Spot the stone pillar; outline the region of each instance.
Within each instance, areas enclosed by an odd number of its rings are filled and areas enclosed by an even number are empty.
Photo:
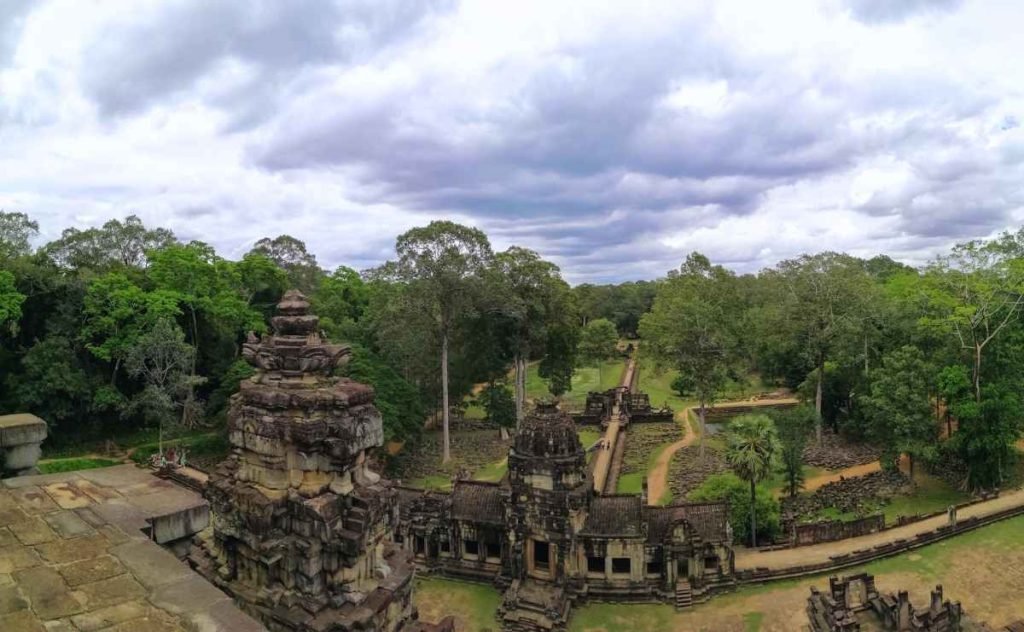
[[[42,419],[30,414],[14,414],[0,417],[0,468],[7,472],[13,472],[15,476],[39,473],[35,466],[41,455],[41,444],[47,436],[47,425]]]

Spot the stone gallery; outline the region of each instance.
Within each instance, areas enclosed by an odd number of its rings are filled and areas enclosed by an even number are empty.
[[[733,555],[726,503],[691,503],[660,507],[648,506],[646,495],[598,495],[594,490],[573,419],[552,405],[540,405],[523,423],[508,453],[509,474],[506,482],[489,483],[455,480],[451,494],[401,487],[401,521],[394,538],[423,568],[449,575],[493,582],[506,588],[501,616],[506,629],[516,631],[560,629],[567,621],[572,600],[640,601],[663,600],[684,607],[708,597],[717,585],[731,585]]]
[[[303,294],[293,290],[285,294],[272,321],[273,333],[258,340],[252,336],[243,349],[244,358],[258,369],[232,399],[228,419],[232,454],[212,474],[205,494],[212,508],[212,528],[200,535],[190,557],[193,566],[272,630],[343,632],[362,630],[377,632],[451,630],[451,621],[435,626],[418,623],[411,600],[413,568],[411,556],[393,543],[392,529],[398,518],[397,495],[390,483],[367,469],[366,450],[383,444],[382,419],[373,402],[373,388],[348,379],[331,377],[331,372],[351,355],[348,346],[326,344],[321,340],[318,321]]]

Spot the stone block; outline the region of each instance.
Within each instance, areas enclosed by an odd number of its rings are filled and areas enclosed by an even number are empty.
[[[0,447],[7,448],[28,444],[40,444],[47,436],[47,424],[42,419],[30,414],[0,415]]]
[[[41,447],[38,443],[30,443],[4,448],[4,468],[8,470],[24,470],[32,468],[35,466],[42,454]]]
[[[15,572],[15,579],[22,593],[26,595],[31,602],[33,611],[43,620],[56,619],[79,613],[84,609],[83,604],[69,590],[57,572],[50,568],[38,567]]]
[[[151,610],[144,600],[130,601],[97,610],[74,616],[71,620],[75,627],[82,632],[93,632],[149,615]]]
[[[209,504],[203,503],[193,507],[182,509],[148,519],[151,529],[151,536],[158,544],[165,544],[172,541],[191,536],[206,528],[210,521]]]
[[[123,574],[125,570],[124,566],[115,558],[109,555],[101,555],[101,556],[68,564],[59,568],[59,572],[69,586],[74,587],[89,583],[100,581]]]

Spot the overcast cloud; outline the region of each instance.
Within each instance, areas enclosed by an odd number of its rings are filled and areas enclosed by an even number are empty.
[[[0,208],[25,211],[39,221],[46,242],[68,226],[84,227],[134,213],[185,238],[206,240],[227,258],[242,255],[258,238],[287,233],[304,240],[325,266],[370,267],[390,257],[397,233],[440,217],[486,229],[497,249],[518,243],[557,261],[573,283],[658,277],[695,249],[739,271],[752,271],[804,252],[834,249],[865,257],[884,252],[914,265],[964,239],[989,236],[1024,224],[1024,110],[1020,3],[973,0],[833,0],[676,2],[328,0],[0,1]]]

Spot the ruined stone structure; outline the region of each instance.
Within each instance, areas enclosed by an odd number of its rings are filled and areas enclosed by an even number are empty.
[[[309,313],[309,305],[302,293],[292,290],[285,294],[272,321],[273,334],[251,339],[243,347],[244,358],[258,369],[232,398],[227,420],[232,453],[212,474],[205,494],[212,508],[212,527],[198,538],[190,556],[191,564],[272,630],[342,632],[353,630],[380,632],[435,629],[416,622],[411,600],[413,569],[411,556],[392,543],[392,528],[398,517],[395,490],[366,466],[366,450],[383,444],[382,418],[373,404],[373,388],[345,378],[331,377],[331,371],[349,358],[350,348],[321,341],[317,317]]]
[[[22,475],[37,474],[36,464],[41,454],[41,444],[47,436],[47,425],[42,419],[30,414],[0,415],[0,472],[15,476]]]
[[[633,422],[660,422],[671,421],[675,418],[671,407],[654,408],[651,404],[649,394],[625,386],[621,386],[601,392],[589,392],[583,410],[572,415],[573,419],[580,424],[600,425],[606,423],[617,413],[619,418],[626,424]]]
[[[992,632],[992,628],[970,619],[963,611],[959,603],[944,600],[942,587],[938,586],[933,590],[927,608],[919,609],[912,604],[906,591],[901,591],[895,594],[882,594],[876,589],[873,575],[863,573],[841,578],[830,577],[828,594],[812,588],[807,607],[811,632],[859,632],[863,630],[882,630],[898,632]],[[1013,630],[1015,623],[1004,630]]]
[[[692,503],[661,507],[648,506],[645,495],[598,495],[594,490],[573,419],[552,405],[541,405],[525,419],[509,451],[509,473],[506,481],[491,484],[457,479],[450,494],[400,487],[401,522],[393,537],[422,567],[441,573],[491,582],[506,588],[501,614],[506,631],[562,629],[567,621],[572,601],[580,599],[669,601],[682,608],[707,597],[715,584],[729,583],[734,569],[726,503]]]

